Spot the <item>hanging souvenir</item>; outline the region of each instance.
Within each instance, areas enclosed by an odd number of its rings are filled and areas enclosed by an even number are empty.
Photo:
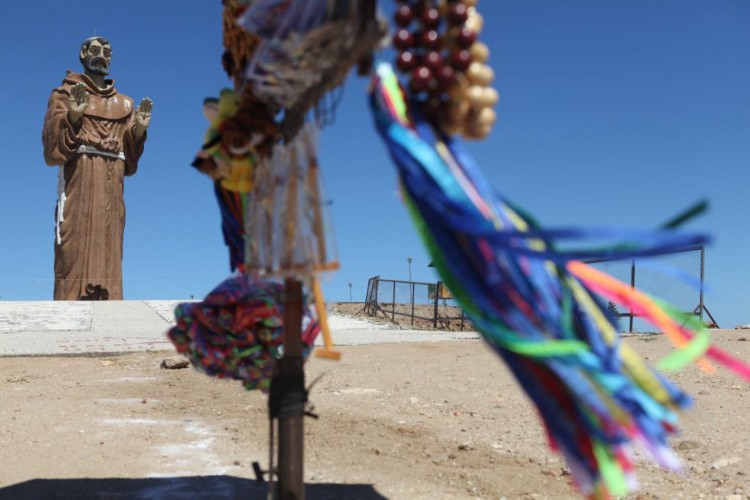
[[[247,390],[260,389],[267,392],[274,371],[275,360],[281,356],[283,320],[283,285],[277,282],[249,280],[242,275],[226,280],[199,302],[180,304],[176,311],[176,325],[167,333],[178,352],[190,358],[193,367],[211,376],[240,380]],[[302,328],[303,358],[307,358],[320,331],[320,326],[312,310],[307,306],[304,312]]]
[[[413,99],[424,102],[426,112],[447,133],[461,135],[468,139],[482,139],[488,135],[496,120],[495,106],[499,99],[498,93],[491,85],[494,79],[494,72],[487,63],[490,54],[487,46],[478,40],[485,22],[476,7],[477,0],[405,0],[400,3],[394,14],[395,31],[392,38],[393,45],[397,52],[395,66],[403,75]]]
[[[655,303],[652,299],[580,262],[580,258],[607,257],[631,258],[666,253],[707,243],[707,237],[668,230],[635,232],[607,230],[589,231],[577,229],[543,230],[526,214],[495,193],[458,140],[443,131],[423,101],[402,85],[388,64],[380,64],[371,87],[370,101],[375,121],[399,172],[402,196],[441,277],[484,339],[504,360],[539,411],[548,433],[551,447],[563,455],[581,492],[591,496],[624,495],[637,487],[633,460],[635,444],[644,448],[648,456],[667,469],[679,470],[679,460],[668,447],[667,437],[678,429],[676,410],[689,406],[690,397],[645,364],[632,349],[619,341],[615,320],[599,296],[629,308],[665,333],[682,349],[665,361],[662,367],[675,369],[693,361],[710,371],[709,357],[750,380],[750,368],[709,344],[703,326]],[[614,240],[608,248],[558,250],[557,241],[603,239]]]

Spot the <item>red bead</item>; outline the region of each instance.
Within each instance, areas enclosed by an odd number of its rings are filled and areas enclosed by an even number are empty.
[[[440,83],[442,88],[445,89],[449,85],[456,81],[456,75],[455,71],[452,66],[444,65],[437,74],[437,78]]]
[[[433,73],[428,67],[424,66],[418,66],[412,73],[410,84],[411,89],[417,92],[421,92],[426,90],[429,88],[430,82],[433,78]]]
[[[447,15],[448,19],[452,24],[456,25],[464,23],[468,18],[468,9],[466,5],[462,3],[454,3],[449,9]]]
[[[455,70],[462,72],[468,68],[472,61],[471,55],[468,50],[461,50],[451,55],[451,64]]]
[[[477,36],[475,32],[466,26],[463,26],[458,32],[455,37],[455,41],[458,46],[462,48],[467,48],[471,46],[476,40]]]
[[[426,48],[430,49],[434,49],[440,47],[441,41],[440,34],[435,30],[429,30],[422,33],[421,38],[421,45]]]
[[[398,57],[396,63],[397,68],[402,72],[406,73],[410,71],[415,68],[418,63],[418,59],[412,52],[408,51],[403,51]]]
[[[405,29],[401,29],[396,32],[393,38],[393,43],[395,47],[399,49],[404,50],[411,48],[415,45],[415,38],[409,30]]]
[[[398,8],[394,16],[395,23],[402,27],[407,27],[411,23],[414,18],[414,12],[412,8],[408,5],[403,5]]]
[[[439,26],[441,18],[439,10],[435,8],[427,8],[423,13],[421,17],[422,23],[425,27],[434,29]]]
[[[440,53],[436,51],[432,51],[427,53],[424,57],[424,64],[430,68],[435,74],[439,74],[440,70],[444,67],[443,59]]]

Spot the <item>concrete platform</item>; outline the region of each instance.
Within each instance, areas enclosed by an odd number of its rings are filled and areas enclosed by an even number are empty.
[[[173,350],[173,346],[166,338],[166,332],[174,323],[173,310],[180,301],[155,300],[149,301],[57,302],[51,301],[17,302],[0,301],[0,356],[33,356],[102,354],[144,351]],[[336,345],[413,342],[428,342],[479,338],[475,332],[456,332],[401,330],[390,325],[374,324],[363,320],[333,315],[328,319]]]

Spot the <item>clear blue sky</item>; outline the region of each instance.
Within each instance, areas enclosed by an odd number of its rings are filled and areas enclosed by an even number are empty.
[[[482,38],[490,47],[501,98],[498,126],[487,140],[469,147],[497,190],[533,213],[545,226],[596,226],[653,227],[699,198],[708,197],[713,209],[689,228],[712,233],[716,241],[707,253],[706,277],[712,289],[705,301],[723,327],[750,322],[750,173],[750,2],[743,0],[622,0],[618,1],[486,0],[479,3],[487,24]],[[152,126],[138,174],[126,180],[125,295],[128,299],[178,299],[202,296],[228,275],[228,261],[210,181],[189,166],[202,141],[206,125],[201,110],[202,100],[230,84],[221,67],[221,0],[104,2],[83,5],[50,1],[0,2],[0,45],[6,74],[1,83],[0,149],[4,157],[0,199],[1,254],[0,265],[0,297],[4,300],[46,300],[52,297],[53,257],[53,217],[58,169],[44,166],[40,136],[47,98],[68,69],[78,70],[79,43],[95,31],[111,40],[113,47],[112,75],[120,91],[138,100],[149,95],[155,102]],[[368,276],[407,279],[407,257],[411,257],[414,280],[435,281],[428,258],[396,194],[395,172],[374,132],[364,98],[365,81],[351,77],[335,124],[322,134],[321,156],[342,267],[325,285],[329,300],[348,300],[351,281],[355,300],[363,300]]]

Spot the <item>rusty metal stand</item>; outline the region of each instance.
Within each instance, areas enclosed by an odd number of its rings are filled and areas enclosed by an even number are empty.
[[[272,421],[278,420],[278,458],[277,463],[278,473],[277,498],[281,500],[305,500],[303,471],[304,451],[304,432],[303,421],[307,397],[303,365],[301,332],[302,310],[303,303],[302,294],[302,284],[299,280],[288,278],[285,282],[284,315],[284,354],[278,365],[278,372],[272,381],[269,400],[269,410]]]

